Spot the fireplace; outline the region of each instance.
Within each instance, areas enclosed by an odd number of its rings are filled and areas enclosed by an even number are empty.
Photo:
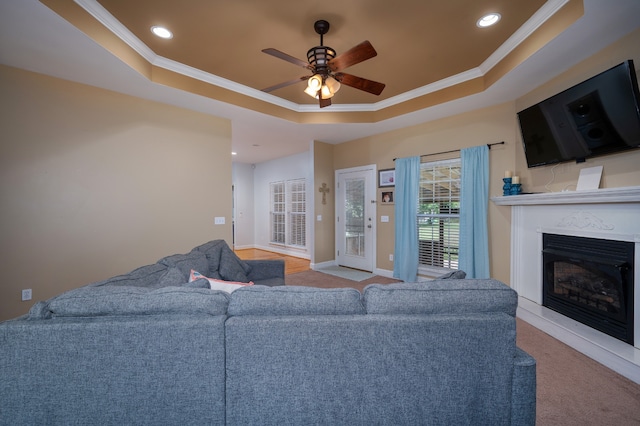
[[[637,383],[640,383],[640,219],[640,186],[581,191],[569,191],[509,196],[498,196],[491,199],[497,206],[511,206],[511,269],[509,283],[519,294],[518,317],[537,327],[552,336]],[[627,269],[628,285],[633,285],[633,289],[623,295],[627,300],[618,302],[615,296],[603,296],[613,298],[604,300],[615,308],[619,303],[627,309],[626,318],[633,317],[624,335],[633,335],[633,344],[629,343],[631,339],[614,337],[582,322],[543,305],[544,269],[543,238],[545,234],[560,236],[561,242],[567,237],[581,237],[589,239],[624,242],[634,246],[634,256],[633,269]],[[597,252],[594,262],[587,254],[581,252],[568,256],[563,255],[564,265],[558,264],[558,268],[575,268],[571,259],[581,260],[583,269],[599,278],[603,270],[614,276],[618,272],[612,272],[606,262],[599,265],[604,256]],[[613,314],[613,319],[608,317],[603,321],[618,321],[619,314]],[[575,272],[559,271],[557,273],[570,274]],[[633,314],[628,307],[633,302]],[[587,257],[586,261],[575,256]],[[592,277],[589,281],[598,281]],[[558,251],[565,251],[559,246]],[[611,288],[604,291],[611,293]]]
[[[572,236],[549,234],[543,234],[543,305],[564,315],[627,343],[634,345],[633,314],[634,305],[633,284],[634,243],[630,242]]]

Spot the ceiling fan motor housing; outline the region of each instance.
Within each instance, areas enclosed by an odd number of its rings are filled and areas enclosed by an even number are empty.
[[[328,63],[331,59],[335,58],[336,54],[335,50],[327,46],[317,46],[308,50],[307,55],[308,61],[311,66],[315,69],[316,73],[318,73],[326,76],[328,73]]]

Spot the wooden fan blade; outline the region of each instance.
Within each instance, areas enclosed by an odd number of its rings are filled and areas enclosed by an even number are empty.
[[[352,75],[344,73],[339,73],[334,75],[334,78],[342,84],[377,95],[380,95],[385,87],[385,84],[366,79]]]
[[[329,61],[328,63],[330,70],[335,72],[340,71],[348,67],[364,61],[376,56],[378,54],[369,41],[365,41],[341,54]]]
[[[311,76],[303,76],[296,79],[281,83],[261,90],[264,92],[268,92],[267,93],[278,89],[304,81],[308,80]]]
[[[307,69],[313,70],[309,63],[296,58],[289,55],[276,49],[268,48],[261,51],[265,53],[278,58],[289,62]]]
[[[323,99],[320,95],[319,100],[319,104],[320,108],[323,108],[331,105],[331,99]]]

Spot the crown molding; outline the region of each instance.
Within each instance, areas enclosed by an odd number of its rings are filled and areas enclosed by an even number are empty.
[[[159,56],[147,46],[121,23],[101,5],[95,0],[74,0],[74,2],[82,8],[110,31],[150,63],[153,64]]]

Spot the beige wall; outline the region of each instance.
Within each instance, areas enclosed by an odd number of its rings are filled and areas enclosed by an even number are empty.
[[[220,237],[231,243],[231,126],[229,121],[190,111],[36,74],[0,66],[0,167],[1,245],[0,266],[3,278],[0,287],[0,319],[6,319],[26,312],[35,301],[43,300],[67,290],[151,263],[166,255],[188,251],[197,244]],[[20,302],[21,289],[33,289],[33,301]],[[216,215],[226,217],[226,225],[213,226]]]
[[[313,148],[314,186],[314,207],[313,224],[314,228],[313,255],[311,262],[316,264],[335,260],[335,176],[333,164],[333,159],[334,145],[314,141]],[[322,203],[322,194],[319,190],[325,182],[330,192],[326,194],[326,204]],[[317,220],[318,216],[322,217],[321,221]]]
[[[383,134],[357,140],[335,146],[334,151],[334,162],[336,169],[341,169],[375,163],[379,169],[394,168],[393,158],[423,155],[504,141],[505,145],[494,146],[490,152],[490,196],[501,195],[503,171],[512,166],[516,148],[516,129],[514,104],[508,103],[463,114]],[[489,204],[489,215],[490,251],[497,254],[490,256],[492,277],[509,282],[509,228],[510,212],[504,208]],[[389,254],[394,253],[394,236],[393,227],[394,215],[393,206],[378,205],[377,252],[376,267],[385,270],[393,270],[393,262],[389,261]],[[459,156],[459,153],[428,157],[429,161]],[[379,223],[380,215],[390,215],[390,223]]]

